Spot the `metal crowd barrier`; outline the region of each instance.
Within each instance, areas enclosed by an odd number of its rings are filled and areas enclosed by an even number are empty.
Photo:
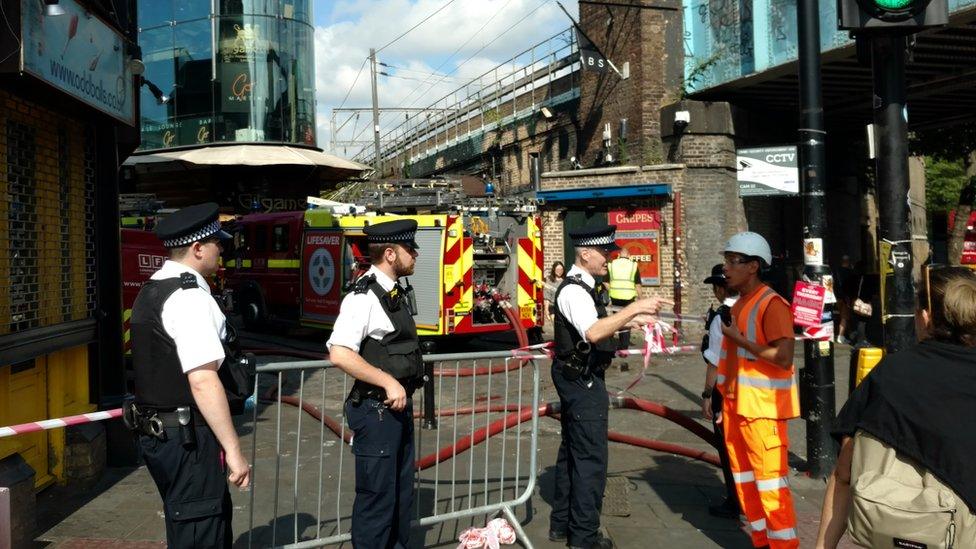
[[[501,513],[511,523],[524,547],[532,548],[513,510],[530,499],[536,484],[540,402],[540,374],[537,361],[549,357],[531,350],[424,355],[424,361],[433,375],[433,396],[422,388],[414,394],[416,476],[414,509],[421,532],[414,531],[414,536],[427,536],[430,529],[440,524],[439,543],[452,542],[468,526],[484,526],[490,516]],[[355,491],[355,464],[348,443],[352,436],[342,416],[344,402],[353,381],[327,360],[268,363],[257,367],[256,394],[260,396],[251,416],[251,442],[252,484],[249,495],[248,546],[316,547],[350,541],[351,512]],[[424,398],[433,398],[436,423],[423,428],[423,410],[431,408]]]

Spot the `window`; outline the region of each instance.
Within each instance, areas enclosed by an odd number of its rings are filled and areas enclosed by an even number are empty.
[[[254,247],[254,251],[259,252],[267,251],[268,247],[268,232],[266,226],[258,225],[254,227],[253,239],[252,240]]]
[[[288,250],[289,237],[288,226],[286,225],[277,225],[273,227],[272,244],[272,252],[287,252]]]

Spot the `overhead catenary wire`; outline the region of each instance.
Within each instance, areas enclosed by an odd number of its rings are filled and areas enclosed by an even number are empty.
[[[476,31],[436,67],[430,76],[437,75],[442,68],[456,55],[487,27],[497,15],[505,10],[512,0],[507,0],[505,4],[491,15],[480,28]],[[466,63],[471,60],[470,56],[469,58],[447,73],[440,74],[440,77],[427,89],[425,93],[433,90],[435,86],[461,67]],[[418,86],[407,95],[396,107],[402,107],[405,102],[425,85],[426,81]],[[394,131],[410,120],[408,120],[388,131]],[[536,11],[538,7],[520,20],[517,24]],[[484,49],[483,46],[476,54]],[[416,104],[416,99],[411,105]],[[422,94],[418,99],[423,96],[426,94]],[[544,0],[543,4],[548,1]],[[488,44],[489,46],[494,40]]]
[[[340,109],[344,106],[356,84],[364,69],[369,58],[367,56],[363,61],[351,85],[347,91],[345,96],[342,101],[337,108]]]
[[[541,3],[501,33],[480,48],[456,67],[443,76],[449,76],[476,57],[480,53],[489,47],[498,40],[527,20],[537,11],[546,5],[551,0],[543,0]],[[388,130],[384,136],[388,136],[395,131],[421,114],[419,113],[410,117],[396,126]],[[423,94],[415,99],[409,106],[413,106],[438,84],[442,80],[438,80],[433,83]],[[403,107],[403,101],[396,106]],[[477,78],[473,78],[468,83],[474,82]],[[424,85],[422,83],[417,89]],[[484,74],[478,77],[483,78]],[[412,91],[407,97],[413,94]]]
[[[423,24],[452,4],[458,0],[449,0],[436,10],[425,17],[410,28],[399,35],[382,46],[376,49],[375,52],[378,53],[396,42]]]

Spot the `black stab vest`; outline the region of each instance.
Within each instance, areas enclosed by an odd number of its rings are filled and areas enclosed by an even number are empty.
[[[357,293],[372,292],[378,299],[384,312],[392,323],[394,330],[379,340],[367,336],[360,344],[360,354],[368,363],[379,368],[401,382],[408,391],[421,385],[424,373],[423,362],[415,323],[405,295],[400,296],[396,299],[390,299],[390,293],[385,291],[372,274],[359,280],[353,289]]]
[[[564,288],[572,284],[578,285],[585,289],[592,299],[599,319],[607,316],[606,306],[608,302],[608,294],[601,284],[592,289],[577,276],[566,276],[557,289],[553,298],[555,315],[554,328],[555,353],[557,358],[564,361],[568,359],[576,348],[576,344],[584,338],[561,312],[558,305],[559,295]],[[616,350],[617,338],[613,336],[592,345],[591,355],[601,365],[609,362]]]
[[[132,357],[135,376],[135,401],[137,405],[164,410],[169,410],[182,406],[195,406],[187,376],[182,369],[175,342],[164,328],[161,316],[163,305],[172,294],[183,289],[197,288],[196,278],[191,273],[183,273],[182,277],[147,281],[138,294],[133,306],[130,322]]]

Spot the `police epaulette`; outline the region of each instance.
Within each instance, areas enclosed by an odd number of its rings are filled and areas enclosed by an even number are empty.
[[[362,294],[367,292],[371,283],[373,283],[376,279],[375,274],[369,274],[358,279],[352,288],[352,291],[357,294]]]
[[[577,274],[570,276],[566,277],[565,280],[570,283],[576,284],[581,286],[589,292],[593,289],[587,284],[583,281],[581,275]]]
[[[182,289],[190,289],[199,287],[198,286],[197,280],[194,274],[187,272],[185,272],[180,274],[180,285]]]

